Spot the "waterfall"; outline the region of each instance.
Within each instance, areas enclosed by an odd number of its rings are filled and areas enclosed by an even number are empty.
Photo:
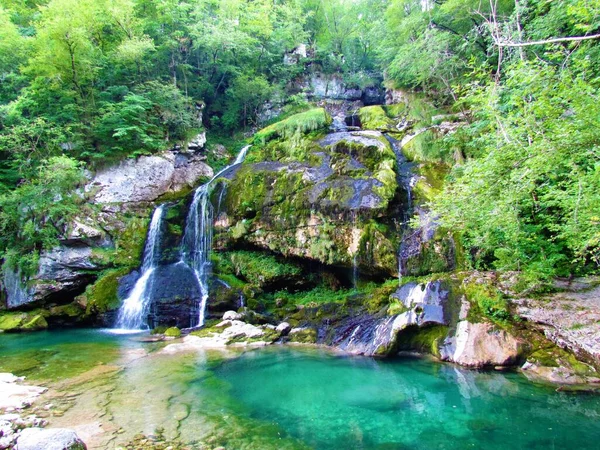
[[[404,190],[406,194],[406,203],[403,212],[400,225],[401,229],[401,240],[398,252],[398,271],[399,285],[402,285],[402,281],[403,273],[405,269],[404,265],[404,261],[410,257],[410,250],[405,242],[406,234],[410,231],[409,222],[414,212],[414,207],[413,203],[412,192],[419,178],[412,172],[413,164],[409,162],[401,150],[406,143],[406,140],[399,141],[385,133],[386,138],[391,145],[396,157],[398,169],[397,179],[398,183]]]
[[[14,308],[30,302],[32,301],[32,292],[23,284],[20,271],[9,268],[5,266],[2,271],[3,273],[3,282],[6,293],[7,307],[10,308]]]
[[[145,317],[150,303],[151,297],[153,276],[158,260],[161,235],[161,227],[165,208],[164,204],[156,208],[153,214],[149,228],[145,245],[142,264],[140,270],[141,276],[136,282],[133,289],[125,300],[119,311],[116,327],[120,329],[134,330],[146,328]]]
[[[213,208],[210,200],[211,186],[213,182],[229,169],[242,163],[251,145],[249,145],[241,149],[235,161],[220,171],[207,182],[196,189],[186,220],[185,231],[181,249],[181,261],[193,269],[201,294],[197,322],[196,326],[200,327],[204,325],[205,317],[205,312],[209,294],[208,283],[211,268],[210,255],[213,233]]]

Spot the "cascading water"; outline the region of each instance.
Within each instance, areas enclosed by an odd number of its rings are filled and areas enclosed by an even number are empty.
[[[407,160],[402,151],[402,147],[405,145],[405,141],[399,141],[387,134],[384,135],[391,145],[396,156],[398,168],[397,182],[402,186],[406,194],[406,204],[403,210],[401,226],[402,233],[402,237],[398,254],[398,271],[399,283],[401,286],[404,269],[403,262],[409,258],[410,248],[406,244],[406,233],[410,230],[409,226],[409,222],[414,212],[412,194],[413,189],[418,181],[418,177],[412,171],[413,164]]]
[[[213,230],[213,208],[210,200],[211,186],[213,182],[229,169],[242,163],[250,147],[249,145],[241,149],[235,161],[217,173],[205,184],[196,189],[186,221],[185,231],[181,251],[181,261],[193,269],[201,294],[201,299],[198,312],[197,327],[204,326],[206,307],[209,293],[208,282],[211,266],[209,258],[212,244]]]
[[[165,209],[164,204],[156,208],[152,217],[145,245],[142,265],[140,269],[141,275],[135,284],[129,295],[125,300],[118,314],[116,325],[117,329],[134,330],[138,330],[146,327],[145,318],[151,299],[153,275],[157,265],[158,260],[161,235],[161,227]]]

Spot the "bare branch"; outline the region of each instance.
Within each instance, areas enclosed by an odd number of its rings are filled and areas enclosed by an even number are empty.
[[[555,38],[537,41],[533,41],[520,43],[508,42],[497,41],[496,44],[500,47],[522,47],[555,43],[574,41],[579,41],[595,39],[600,39],[600,34],[594,34],[594,35],[567,37]]]

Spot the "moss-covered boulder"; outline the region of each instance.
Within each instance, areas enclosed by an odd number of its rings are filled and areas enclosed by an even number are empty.
[[[317,331],[315,328],[307,327],[301,328],[294,328],[289,331],[288,337],[290,342],[308,344],[315,344],[317,341]]]
[[[358,266],[361,272],[371,274],[394,274],[397,270],[395,233],[388,211],[398,188],[396,176],[396,156],[390,144],[382,134],[376,131],[326,133],[313,130],[308,135],[301,126],[291,136],[289,130],[284,133],[261,132],[256,135],[270,137],[256,140],[247,158],[248,163],[242,166],[228,184],[221,214],[217,223],[218,246],[252,246],[269,250],[288,257],[298,257],[318,261],[324,264],[345,267]]]
[[[181,337],[182,334],[180,329],[176,327],[170,327],[164,331],[164,336],[167,337],[173,338],[177,338]]]

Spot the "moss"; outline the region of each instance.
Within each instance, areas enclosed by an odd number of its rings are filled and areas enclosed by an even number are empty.
[[[49,328],[48,327],[48,323],[43,315],[39,314],[34,316],[30,318],[21,326],[21,330],[26,331],[35,331]]]
[[[49,312],[49,316],[52,317],[65,316],[71,318],[76,318],[83,315],[85,313],[85,309],[77,302],[74,302],[67,305],[58,306],[50,308]]]
[[[398,264],[397,253],[398,243],[387,236],[394,236],[394,232],[385,225],[377,222],[371,219],[362,226],[362,232],[359,244],[358,258],[358,262],[361,267],[369,267],[393,275],[397,274],[398,268]]]
[[[15,313],[7,312],[9,313],[2,313],[0,316],[0,331],[14,331],[18,330],[23,322],[27,318],[27,314],[19,312]]]
[[[471,304],[471,308],[469,309],[468,320],[473,323],[481,322],[482,316],[501,326],[506,326],[512,319],[508,306],[508,302],[503,296],[494,286],[474,283],[469,283],[464,286],[464,291],[467,298]]]
[[[149,223],[149,218],[143,218],[133,217],[128,220],[125,228],[119,235],[116,244],[114,259],[114,264],[120,266],[126,267],[133,269],[137,267],[141,258],[146,238],[147,230]]]
[[[361,123],[363,129],[377,130],[381,130],[383,131],[394,128],[394,123],[388,116],[382,106],[376,105],[374,106],[368,106],[359,109],[358,113]]]
[[[402,103],[397,103],[399,104],[387,105],[383,106],[383,110],[384,110],[386,115],[391,119],[397,119],[406,115],[408,108],[406,104]]]
[[[162,203],[178,201],[183,199],[187,197],[194,188],[191,186],[185,186],[185,187],[177,191],[172,192],[168,192],[159,197],[156,201],[157,205]],[[203,184],[209,180],[209,177],[204,176],[195,181],[197,186]]]
[[[389,310],[390,303],[395,301],[390,297],[398,288],[398,279],[390,279],[381,284],[375,283],[371,283],[360,289],[360,291],[364,296],[365,301],[364,302],[368,312],[373,313],[379,312],[383,309]]]
[[[530,352],[526,360],[545,367],[565,367],[572,370],[577,375],[587,377],[596,377],[597,373],[593,368],[577,359],[573,354],[558,346],[544,337],[535,333],[527,333],[527,343],[530,348]]]
[[[128,268],[121,268],[108,270],[103,273],[94,284],[87,287],[85,295],[88,302],[86,309],[86,314],[96,314],[118,309],[121,301],[118,297],[118,289],[119,279],[130,272]]]
[[[152,336],[153,335],[156,335],[165,334],[166,330],[167,332],[168,327],[164,325],[160,325],[156,327],[151,331]]]
[[[271,283],[283,279],[288,279],[297,277],[302,274],[302,268],[295,264],[283,260],[272,255],[261,252],[242,251],[230,252],[229,257],[234,269],[236,276],[241,277],[250,282],[259,286]]]
[[[452,235],[442,228],[438,228],[433,238],[426,242],[419,242],[419,252],[404,259],[402,263],[403,269],[403,273],[413,276],[423,276],[450,271],[454,269],[456,265],[455,260],[455,247]],[[408,231],[414,233],[414,229]]]
[[[289,338],[290,342],[309,344],[313,344],[317,342],[317,330],[313,328],[303,328],[298,330],[297,329],[294,333],[290,333]]]
[[[232,288],[235,289],[240,289],[246,286],[246,283],[235,276],[236,275],[230,274],[219,274],[218,277],[220,279]]]
[[[176,327],[170,327],[164,331],[164,335],[167,337],[172,337],[177,338],[181,337],[181,333],[182,334],[180,329]]]
[[[410,327],[399,333],[397,342],[398,350],[411,351],[415,351],[423,353],[431,354],[437,357],[440,356],[439,348],[448,334],[449,329],[445,326],[433,326],[424,328],[414,327]]]
[[[293,115],[283,120],[264,128],[256,133],[254,137],[254,143],[257,145],[263,145],[269,141],[278,137],[290,138],[297,133],[306,133],[327,127],[333,122],[331,118],[323,108],[316,108],[308,111]]]

